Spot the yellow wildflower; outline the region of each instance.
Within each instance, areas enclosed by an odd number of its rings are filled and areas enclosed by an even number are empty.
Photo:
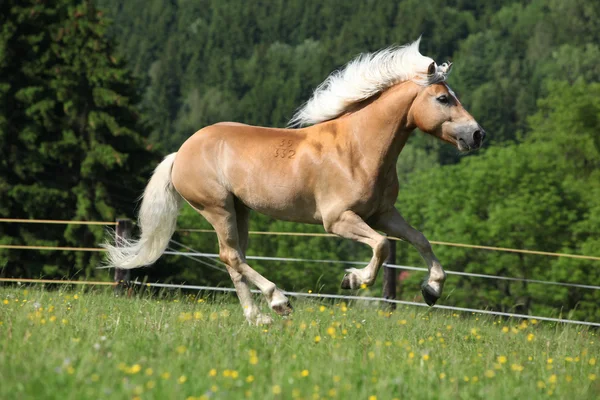
[[[136,374],[141,371],[141,365],[137,364],[135,364],[130,368],[129,368],[128,372],[131,374]]]
[[[248,383],[252,383],[255,379],[253,375],[250,375],[246,377],[246,382]]]
[[[511,367],[512,370],[518,372],[519,372],[523,371],[524,367],[522,365],[516,364],[512,364]]]
[[[503,364],[505,364],[507,361],[507,357],[502,355],[500,356],[498,356],[497,359],[498,363]]]
[[[306,377],[309,376],[309,371],[306,369],[305,369],[301,371],[301,375],[302,377]]]
[[[588,375],[589,380],[594,381],[597,379],[597,378],[596,374],[592,373]]]
[[[187,377],[184,375],[183,375],[178,378],[178,383],[181,384],[185,383],[187,381]]]
[[[278,385],[274,385],[272,388],[272,393],[276,395],[281,394],[282,390],[280,386]]]
[[[545,382],[544,382],[540,380],[540,381],[537,382],[537,385],[538,389],[542,389],[546,387],[546,386]]]
[[[215,369],[211,369],[209,372],[209,376],[211,377],[215,377],[217,374],[217,370]]]
[[[527,340],[530,342],[534,340],[535,336],[533,333],[529,333],[527,336]]]
[[[319,343],[321,341],[321,337],[317,335],[314,339],[315,343]]]
[[[488,378],[492,378],[496,375],[494,371],[492,370],[488,370],[483,374]]]
[[[553,384],[557,382],[557,375],[555,374],[553,374],[549,377],[548,382]]]

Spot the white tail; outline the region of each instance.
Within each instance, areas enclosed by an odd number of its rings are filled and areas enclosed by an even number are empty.
[[[156,168],[144,192],[141,207],[138,218],[138,224],[141,231],[140,239],[125,241],[118,247],[107,243],[102,246],[108,251],[108,266],[124,269],[130,269],[152,264],[159,258],[167,247],[170,239],[174,232],[182,198],[172,185],[171,178],[171,172],[176,153],[171,153]]]

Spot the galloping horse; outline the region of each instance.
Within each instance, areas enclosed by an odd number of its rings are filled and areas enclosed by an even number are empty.
[[[379,269],[389,253],[388,239],[377,231],[404,239],[414,246],[427,263],[429,273],[421,288],[426,303],[433,306],[441,295],[446,275],[424,235],[409,225],[394,206],[399,189],[396,167],[398,157],[412,131],[417,128],[455,146],[461,152],[480,148],[486,133],[465,109],[445,82],[452,64],[437,65],[432,59],[419,54],[419,40],[410,44],[359,56],[344,68],[331,74],[315,91],[312,97],[296,114],[290,123],[298,129],[275,129],[227,122],[205,127],[190,137],[177,152],[168,156],[157,167],[145,190],[139,214],[140,239],[119,247],[106,244],[109,265],[126,269],[152,264],[161,256],[173,234],[182,199],[188,203],[212,224],[218,236],[221,260],[226,264],[248,322],[252,324],[266,324],[272,322],[271,316],[262,314],[252,299],[249,282],[257,286],[275,312],[283,316],[292,311],[288,299],[276,286],[248,265],[245,256],[248,239],[248,222],[250,209],[279,219],[323,225],[328,232],[369,245],[374,253],[366,268],[347,270],[341,285],[346,290],[374,284]]]

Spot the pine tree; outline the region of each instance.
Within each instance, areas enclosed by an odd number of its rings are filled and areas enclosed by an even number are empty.
[[[150,145],[145,141],[137,108],[139,98],[134,80],[122,61],[115,56],[113,43],[105,36],[106,20],[90,1],[58,0],[49,3],[39,0],[16,1],[8,0],[1,4],[0,57],[0,197],[0,216],[18,218],[41,218],[75,220],[113,220],[118,216],[133,214],[133,205],[155,160]],[[93,274],[100,261],[101,253],[11,251],[0,252],[0,266],[4,274],[10,276],[70,275],[83,271],[85,275]],[[0,243],[96,247],[106,233],[102,226],[64,225],[2,224],[0,228]]]

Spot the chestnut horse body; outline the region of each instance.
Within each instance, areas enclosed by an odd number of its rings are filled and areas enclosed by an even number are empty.
[[[348,65],[344,71],[332,74],[294,118],[295,123],[314,125],[297,129],[274,129],[234,123],[221,123],[203,128],[188,139],[177,152],[167,157],[157,168],[145,192],[140,213],[141,238],[124,247],[108,246],[110,264],[124,269],[151,264],[163,253],[173,232],[181,200],[185,200],[211,223],[217,232],[221,259],[227,266],[248,321],[253,324],[270,323],[272,318],[260,312],[252,297],[248,283],[256,285],[265,296],[271,308],[280,314],[288,314],[291,309],[287,298],[275,285],[250,267],[245,258],[248,236],[248,217],[252,210],[283,220],[324,225],[325,231],[370,245],[374,256],[365,268],[348,270],[342,281],[342,288],[353,289],[374,283],[378,270],[388,255],[388,241],[384,235],[399,237],[413,244],[428,265],[429,274],[422,287],[424,299],[432,306],[441,295],[445,274],[427,239],[407,223],[394,206],[399,190],[396,168],[397,159],[412,131],[418,128],[456,146],[461,152],[481,147],[485,133],[444,82],[451,65],[438,66],[430,59],[419,54],[418,41],[406,46],[361,57]],[[389,69],[394,67],[400,70],[390,75]]]

